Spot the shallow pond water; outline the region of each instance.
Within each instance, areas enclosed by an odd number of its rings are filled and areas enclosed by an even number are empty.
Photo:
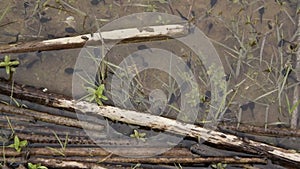
[[[121,17],[141,12],[158,12],[171,14],[181,17],[180,22],[190,22],[200,29],[213,44],[217,51],[225,71],[224,73],[227,85],[226,101],[223,120],[235,125],[244,124],[258,126],[282,126],[289,127],[292,116],[293,99],[295,86],[300,86],[297,77],[296,57],[295,50],[298,46],[296,33],[299,14],[299,2],[295,0],[264,1],[258,0],[221,0],[217,1],[195,0],[96,0],[86,1],[72,0],[56,1],[52,0],[26,1],[16,1],[2,0],[0,10],[0,45],[28,42],[93,33],[105,25]],[[127,56],[137,57],[136,62],[140,65],[145,66],[152,63],[132,53],[144,50],[152,52],[150,48],[158,48],[169,51],[186,63],[187,68],[195,75],[198,93],[197,104],[201,109],[196,122],[200,123],[204,121],[210,106],[210,99],[218,97],[218,94],[214,93],[210,83],[217,83],[209,79],[209,70],[191,49],[174,39],[169,39],[160,41],[150,41],[135,43],[121,43],[115,46],[107,53],[106,58],[111,65],[106,67],[103,82],[106,86],[108,101],[102,101],[106,104],[113,104],[113,94],[109,92],[112,87],[113,75],[118,69],[115,65],[119,65]],[[31,85],[41,89],[47,88],[51,92],[72,96],[72,81],[76,73],[83,73],[84,71],[75,67],[81,49],[68,49],[52,51],[39,51],[28,53],[10,53],[11,59],[16,59],[21,62],[13,76],[16,83]],[[161,111],[160,115],[168,116],[174,118],[178,115],[178,107],[182,107],[184,91],[167,73],[156,69],[148,69],[137,73],[130,85],[129,98],[132,105],[131,109],[153,113]],[[126,20],[108,28],[118,29],[134,26],[142,21],[126,21]],[[173,21],[162,18],[156,18],[156,24],[167,24]],[[88,93],[81,88],[77,97],[82,97]],[[5,69],[0,69],[0,76],[7,78]],[[155,60],[152,64],[167,62],[162,59]],[[128,66],[128,71],[136,71],[134,66]],[[95,48],[93,55],[97,56],[101,51],[101,47],[98,52]],[[290,65],[292,70],[290,74],[285,72]],[[191,91],[195,87],[186,86]],[[5,54],[0,54],[1,61]],[[193,101],[190,97],[186,102]],[[147,23],[152,19],[143,21]]]

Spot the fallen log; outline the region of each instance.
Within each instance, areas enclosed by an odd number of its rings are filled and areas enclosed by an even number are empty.
[[[86,42],[91,41],[99,41],[99,42],[103,41],[107,42],[108,41],[115,41],[117,42],[124,39],[127,39],[127,41],[142,41],[138,39],[144,40],[148,38],[159,40],[166,39],[170,37],[174,37],[183,36],[188,33],[188,29],[186,25],[182,24],[172,24],[168,25],[150,26],[136,28],[131,28],[99,32],[90,34],[86,34],[73,37],[69,37],[47,40],[36,42],[32,42],[13,44],[2,46],[0,46],[0,54],[9,53],[20,53],[38,51],[43,51],[65,49],[78,48],[83,47]]]
[[[196,125],[183,123],[178,121],[158,116],[138,112],[129,110],[125,110],[118,108],[110,106],[102,106],[100,107],[94,104],[86,102],[76,102],[75,100],[63,99],[56,98],[52,97],[51,106],[63,108],[68,109],[78,110],[82,113],[87,113],[92,114],[96,116],[102,116],[114,120],[126,123],[131,124],[147,127],[160,130],[165,131],[179,135],[192,137],[198,139],[199,137],[205,140],[210,143],[221,145],[226,147],[241,150],[250,153],[263,154],[270,158],[273,158],[278,160],[287,161],[296,165],[300,165],[300,154],[296,152],[254,141],[240,138],[236,136],[216,131],[213,131]],[[14,93],[14,97],[22,97],[22,88],[16,88],[18,95]],[[25,90],[25,95],[34,100],[38,99],[31,94]],[[45,104],[49,104],[49,100],[42,97],[42,99]],[[0,87],[0,91],[4,88]],[[1,82],[0,85],[4,85]],[[6,85],[6,87],[10,87]]]
[[[149,114],[142,113],[130,110],[126,110],[115,107],[109,106],[98,106],[94,104],[82,101],[83,102],[77,102],[74,100],[60,100],[60,105],[69,106],[67,107],[73,108],[82,112],[91,114],[92,111],[95,114],[109,118],[109,119],[131,124],[157,129],[184,136],[188,136],[197,139],[200,137],[210,143],[221,145],[242,150],[246,152],[260,154],[264,154],[271,158],[275,158],[280,160],[284,159],[296,164],[300,164],[300,154],[294,151],[285,150],[285,149],[254,141],[242,139],[232,135],[204,128],[196,125],[183,123],[178,121],[162,117]]]

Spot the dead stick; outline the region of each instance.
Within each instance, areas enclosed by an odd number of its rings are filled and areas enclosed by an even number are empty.
[[[64,152],[64,155],[67,157],[73,156],[86,157],[94,157],[98,156],[99,159],[107,156],[111,154],[111,153],[102,148],[98,147],[67,147]],[[195,157],[188,149],[184,148],[177,148],[175,147],[159,156],[172,157]],[[29,153],[30,151],[30,156],[52,156],[50,157],[57,156],[61,156],[61,154],[59,154],[48,148],[42,147],[44,148],[28,148]],[[18,157],[23,156],[23,152],[18,152],[11,148],[6,148],[5,151],[5,156],[8,157]],[[147,155],[147,151],[152,151],[148,154],[154,154],[152,152],[157,151],[161,148],[159,147],[151,147],[153,148],[146,147],[148,148],[139,148],[140,152],[140,154],[144,156]],[[130,148],[123,148],[117,147],[116,149],[122,151],[122,154],[132,151],[132,149]],[[0,155],[3,156],[3,152],[1,151],[0,150]]]
[[[72,119],[70,118],[52,115],[51,115],[47,113],[40,112],[27,109],[19,108],[7,105],[1,104],[0,105],[0,111],[12,114],[22,115],[34,118],[34,119],[46,122],[62,125],[80,128],[86,128],[86,129],[98,131],[103,129],[104,127],[100,125],[97,125],[86,122],[82,122],[76,119]]]
[[[28,162],[35,164],[41,163],[44,167],[45,166],[53,168],[70,169],[68,168],[86,169],[96,168],[97,169],[107,169],[101,166],[104,166],[104,164],[92,163],[85,162],[71,161],[71,160],[69,161],[58,159],[37,158],[31,159],[33,160],[28,161],[24,159],[19,157],[17,158],[7,158],[3,159],[1,156],[0,160],[3,161],[5,160],[7,162],[13,162],[17,161],[24,164]]]
[[[58,145],[59,143],[58,141],[53,134],[51,135],[50,133],[46,135],[42,135],[36,134],[34,135],[26,133],[17,133],[18,137],[22,140],[26,140],[32,143],[54,143]],[[67,142],[69,145],[72,144],[89,146],[91,145],[95,146],[95,144],[93,140],[92,140],[88,137],[75,137],[69,136],[68,138],[68,142]],[[64,143],[66,141],[65,138],[66,137],[59,137],[61,141],[62,142]]]
[[[82,157],[66,157],[68,158],[58,157],[54,158],[31,157],[28,161],[28,162],[35,163],[40,163],[44,165],[53,167],[58,165],[59,164],[71,162],[80,163],[92,163],[96,164],[115,163],[131,163],[138,164],[136,163],[151,164],[172,164],[176,163],[185,164],[210,164],[215,163],[238,164],[266,164],[266,160],[261,158],[237,158],[239,159],[232,157],[204,157],[206,158],[200,157],[161,157],[139,158],[114,157],[110,157],[105,159],[96,157],[95,158],[87,157],[86,158]],[[6,158],[7,163],[8,162],[17,161],[25,161],[20,158],[16,157],[17,158]],[[1,157],[0,160],[2,159]]]
[[[13,127],[13,130],[18,133],[28,133],[42,135],[48,135],[54,133],[55,133],[59,136],[66,136],[67,133],[68,135],[69,136],[84,137],[88,137],[86,133],[81,129],[76,128],[72,128],[64,126],[55,126],[55,128],[53,124],[38,124],[40,125],[29,123],[23,123],[14,121],[10,119],[11,123]],[[8,125],[7,121],[3,120],[1,120],[0,123],[0,128],[3,130],[8,129],[6,130],[11,130],[9,125]]]
[[[61,95],[53,93],[46,93],[33,87],[24,85],[21,85],[14,83],[13,87],[11,83],[11,82],[8,81],[2,78],[0,78],[0,93],[5,95],[10,96],[11,95],[11,91],[13,91],[13,98],[24,100],[25,100],[39,104],[46,105],[46,106],[55,107],[54,105],[57,104],[59,98],[62,99],[70,99],[72,98]],[[72,111],[75,109],[69,109],[68,110]],[[63,107],[63,105],[60,106]]]
[[[221,130],[228,129],[233,131],[244,132],[242,133],[261,135],[267,136],[282,137],[288,136],[291,137],[300,137],[300,130],[296,129],[284,128],[276,128],[268,127],[267,129],[260,127],[245,125],[240,125],[237,129],[236,125],[226,125],[222,126],[218,126]]]

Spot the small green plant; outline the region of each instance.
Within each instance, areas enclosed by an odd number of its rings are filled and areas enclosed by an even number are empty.
[[[136,130],[134,130],[134,133],[130,135],[131,138],[135,138],[139,140],[142,140],[144,143],[146,141],[146,137],[145,139],[146,133],[140,133]]]
[[[0,62],[0,67],[5,67],[5,69],[8,76],[9,74],[11,80],[12,73],[16,71],[15,70],[14,66],[15,66],[19,65],[19,61],[15,60],[16,61],[12,61],[11,62],[10,57],[9,55],[5,55],[4,60],[3,62]]]
[[[77,76],[87,83],[82,86],[86,89],[87,93],[88,94],[79,99],[80,100],[85,100],[89,102],[91,102],[95,101],[98,105],[102,106],[103,105],[102,100],[108,100],[108,99],[104,94],[105,89],[105,85],[103,83],[99,85],[94,84],[91,82],[91,78],[90,80],[88,80],[80,75]],[[99,79],[100,81],[102,80],[100,79]],[[88,78],[90,78],[89,76]]]
[[[215,169],[225,169],[227,165],[228,164],[223,164],[220,162],[216,164],[212,164],[211,167]]]
[[[28,163],[28,169],[49,169],[45,166],[42,166],[40,163],[36,164]]]
[[[13,148],[18,152],[21,152],[22,148],[26,147],[28,143],[27,140],[25,140],[21,141],[16,134],[14,137],[14,143],[8,146],[8,147]]]
[[[108,99],[105,95],[104,97],[103,91],[104,93],[105,88],[104,84],[102,84],[97,87],[95,88],[97,89],[90,87],[86,87],[86,89],[89,94],[87,96],[86,100],[88,100],[90,102],[95,101],[98,105],[102,106],[103,105],[102,100],[108,100]]]

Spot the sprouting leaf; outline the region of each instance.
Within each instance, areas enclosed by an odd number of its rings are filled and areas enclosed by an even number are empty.
[[[134,130],[134,133],[130,135],[131,138],[135,138],[139,140],[142,140],[144,142],[147,140],[145,139],[146,133],[140,133],[136,130]]]
[[[24,147],[27,146],[28,143],[27,140],[22,140],[24,141],[21,141],[19,145],[20,147]]]
[[[22,152],[21,151],[22,148],[27,146],[28,143],[27,140],[20,141],[20,140],[16,134],[14,138],[14,143],[8,146],[8,147],[13,148],[18,152]]]
[[[17,135],[16,137],[15,135],[14,139],[14,143],[17,147],[18,146],[20,145],[20,141]]]
[[[40,163],[36,164],[28,163],[28,169],[49,169],[45,166],[42,166]]]
[[[10,60],[10,56],[9,55],[5,55],[4,61],[6,65],[5,67],[7,75],[8,74],[10,74],[10,68],[9,64]]]

